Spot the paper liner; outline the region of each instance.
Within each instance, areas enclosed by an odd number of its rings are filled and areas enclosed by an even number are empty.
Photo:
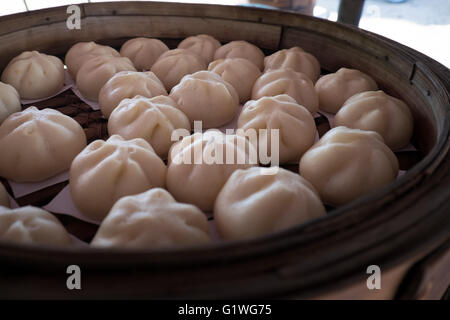
[[[9,184],[15,197],[18,198],[23,196],[43,189],[50,186],[69,180],[69,171],[65,171],[61,173],[46,180],[39,182],[20,183],[9,180],[8,181]]]
[[[209,220],[208,223],[209,227],[209,231],[212,242],[216,243],[219,242],[223,241],[220,237],[214,220]]]
[[[331,129],[332,127],[333,129],[334,123],[334,119],[335,115],[331,113],[326,112],[319,110],[317,114],[320,116],[321,115],[325,116],[327,119]]]
[[[75,236],[71,234],[70,235],[70,236],[72,240],[72,245],[73,247],[77,247],[84,248],[89,247],[89,245],[88,243],[83,241]]]
[[[399,170],[397,177],[398,180],[401,176],[402,176],[408,171],[405,170]]]
[[[69,185],[68,185],[62,189],[51,202],[43,207],[45,210],[61,214],[72,216],[80,220],[88,222],[97,225],[101,223],[86,216],[77,209],[71,198],[70,189]]]
[[[393,150],[393,152],[402,152],[413,151],[417,151],[417,148],[413,145],[410,143],[408,145],[402,148],[397,150]]]
[[[75,84],[66,68],[65,71],[65,75],[64,86],[56,93],[50,96],[44,98],[38,99],[27,100],[25,99],[21,99],[21,104],[24,105],[24,109],[37,102],[39,102],[47,100],[54,97],[71,88],[76,85]]]
[[[99,106],[98,102],[93,101],[88,99],[83,96],[76,86],[75,84],[71,89],[75,95],[88,105],[94,110],[100,110],[100,106]]]
[[[8,193],[8,195],[10,202],[10,208],[13,209],[18,208],[20,207],[12,196]]]

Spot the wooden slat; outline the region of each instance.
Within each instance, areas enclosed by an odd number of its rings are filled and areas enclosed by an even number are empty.
[[[410,299],[419,300],[431,300],[429,299],[437,300],[441,299],[450,285],[450,240],[446,244],[423,259],[422,259],[409,271],[406,279],[407,281],[398,294],[398,298],[412,300]]]
[[[220,18],[230,20],[235,20],[260,22],[260,14],[253,9],[238,6],[218,5],[192,4],[181,3],[171,4],[169,6],[165,3],[151,2],[127,2],[118,3],[91,3],[88,5],[83,5],[86,16],[121,16],[128,15],[135,16],[139,15],[150,16],[154,15],[167,16],[171,16],[175,15],[189,17],[203,17]]]
[[[114,38],[140,36],[162,38],[181,38],[202,33],[207,33],[215,37],[220,41],[243,40],[251,42],[260,47],[268,49],[275,49],[278,47],[281,31],[281,27],[272,25],[241,21],[233,21],[221,19],[188,17],[172,16],[153,16],[127,16],[87,17],[82,24],[82,29],[90,39]]]
[[[244,40],[251,42],[260,47],[271,50],[278,48],[281,31],[281,27],[277,26],[241,21],[234,21],[219,19],[203,19],[190,17],[168,16],[121,16],[100,16],[83,18],[80,30],[67,30],[65,21],[51,24],[43,25],[3,35],[0,44],[0,70],[15,56],[26,50],[37,50],[52,54],[62,54],[72,45],[77,42],[86,41],[143,36],[148,37],[181,39],[188,36],[203,33],[211,34],[221,41]]]
[[[47,25],[58,22],[66,21],[69,15],[66,12],[67,6],[62,7],[50,8],[45,9],[27,12],[20,13],[12,15],[5,16],[0,19],[0,36],[3,35],[20,30],[27,30],[28,28],[43,25]],[[81,11],[81,17],[85,17],[82,9]]]

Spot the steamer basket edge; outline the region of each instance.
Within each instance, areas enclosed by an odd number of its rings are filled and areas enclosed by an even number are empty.
[[[247,31],[238,34],[246,40],[258,43],[261,30],[267,31],[263,47],[272,50],[297,44],[317,55],[322,64],[332,71],[342,64],[359,68],[375,76],[382,85],[404,99],[415,107],[416,123],[427,123],[419,133],[419,145],[428,152],[427,156],[401,179],[383,189],[336,211],[326,219],[281,233],[253,241],[220,245],[217,249],[203,249],[174,252],[157,252],[153,253],[101,251],[94,253],[80,251],[68,252],[45,248],[33,249],[10,245],[0,245],[0,259],[9,264],[31,264],[45,271],[54,270],[74,259],[95,270],[106,268],[118,273],[131,268],[140,268],[144,277],[148,276],[144,271],[150,267],[157,274],[166,278],[188,271],[197,278],[201,270],[208,270],[212,279],[227,271],[241,273],[239,289],[249,287],[239,294],[251,296],[264,295],[286,295],[307,296],[314,292],[320,293],[331,288],[332,280],[340,279],[342,283],[353,283],[365,277],[357,272],[358,267],[373,262],[389,269],[404,263],[413,263],[446,242],[449,237],[449,219],[444,213],[450,210],[445,202],[450,185],[449,170],[449,97],[448,70],[419,53],[388,40],[347,26],[286,12],[211,5],[191,5],[167,3],[138,3],[124,3],[82,4],[83,21],[95,26],[99,16],[100,25],[110,17],[114,23],[122,20],[128,22],[150,15],[154,26],[163,26],[162,22],[173,24],[188,22],[193,24],[178,26],[175,31],[151,30],[167,38],[180,38],[197,32],[206,25],[200,21],[208,20],[211,32],[223,41],[236,39],[229,32],[245,27]],[[106,26],[95,32],[69,34],[65,33],[66,6],[0,18],[0,64],[3,68],[11,57],[24,50],[37,49],[60,55],[74,42],[90,39],[117,45],[117,40],[111,38],[112,31]],[[257,291],[254,282],[275,274],[273,270],[284,275],[285,279],[271,279],[263,290]],[[121,33],[119,38],[150,35],[147,30],[132,28]],[[221,283],[224,296],[236,296],[236,291]],[[345,58],[327,55],[331,51],[337,53],[347,52]],[[209,291],[193,285],[199,297]],[[335,270],[324,272],[323,267],[331,263],[335,264]],[[161,295],[156,292],[138,291],[145,295]],[[425,135],[432,126],[434,138]],[[362,243],[355,244],[348,240],[358,238]],[[393,71],[386,80],[384,70]],[[381,210],[385,211],[374,219],[373,214]],[[307,264],[297,257],[309,257]],[[321,254],[314,253],[319,248],[327,251]],[[391,228],[390,232],[381,232],[387,226]],[[405,211],[412,212],[406,221]],[[176,294],[183,295],[179,287]],[[394,240],[386,246],[388,239]],[[231,26],[237,20],[235,27]]]

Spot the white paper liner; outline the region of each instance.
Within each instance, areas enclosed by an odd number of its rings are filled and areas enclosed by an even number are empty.
[[[402,148],[397,150],[393,150],[393,152],[402,152],[413,151],[417,151],[416,147],[410,143],[408,145]]]
[[[100,110],[99,103],[88,99],[83,96],[76,86],[75,84],[71,89],[75,95],[88,105],[94,110]]]
[[[214,220],[209,220],[208,223],[209,227],[209,231],[212,242],[216,242],[215,243],[223,241],[220,237],[218,233],[216,225]]]
[[[83,221],[98,225],[100,224],[98,221],[91,219],[79,211],[76,207],[71,198],[69,185],[65,186],[50,203],[43,207],[45,210],[60,214],[63,214],[72,216]]]
[[[316,129],[314,144],[318,142],[320,139],[318,131]]]
[[[75,84],[66,68],[65,71],[65,75],[64,86],[56,93],[50,96],[44,98],[31,100],[21,99],[21,104],[27,107],[32,104],[36,103],[37,102],[44,101],[54,97],[67,90],[75,86]]]
[[[69,180],[69,171],[65,171],[57,175],[46,180],[39,182],[21,183],[8,180],[8,182],[11,187],[13,193],[16,198],[26,195],[53,185]]]
[[[318,113],[319,116],[322,115],[326,117],[329,123],[331,129],[332,127],[333,129],[334,123],[334,119],[335,115],[331,113],[326,112],[319,110]]]
[[[399,170],[398,174],[396,179],[398,179],[402,176],[408,171],[405,170]]]
[[[18,208],[20,207],[12,196],[8,193],[8,195],[10,202],[10,208],[13,209]]]
[[[71,234],[70,235],[70,236],[72,240],[72,246],[75,247],[85,247],[83,248],[89,247],[89,245],[88,243],[83,241],[75,236]]]

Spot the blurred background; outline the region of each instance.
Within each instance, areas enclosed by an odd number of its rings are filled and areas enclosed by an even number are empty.
[[[450,0],[444,0],[323,0],[195,0],[168,0],[172,2],[203,3],[268,7],[296,11],[333,21],[342,20],[357,24],[359,19],[359,27],[379,34],[404,44],[421,52],[450,67]],[[103,2],[112,0],[81,0],[77,1],[63,0],[10,0],[1,2],[0,15],[6,15],[24,11],[85,2]],[[341,5],[341,1],[346,2]]]

